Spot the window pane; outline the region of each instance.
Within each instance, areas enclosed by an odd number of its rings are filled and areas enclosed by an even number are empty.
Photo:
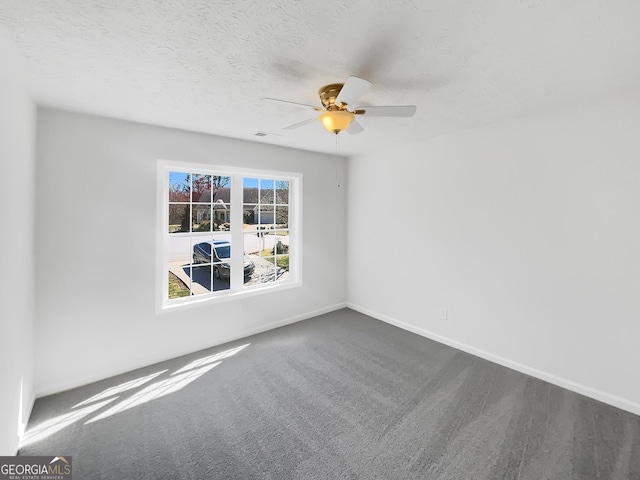
[[[260,273],[259,279],[260,283],[265,283],[272,282],[276,280],[276,269],[274,263],[274,257],[264,257],[262,261],[266,262],[262,269]]]
[[[169,299],[180,298],[185,297],[190,295],[189,285],[187,284],[180,278],[182,276],[176,274],[173,270],[169,270],[168,297]]]
[[[210,175],[206,175],[194,174],[192,177],[192,201],[200,203],[211,203],[212,199],[211,188],[212,190],[212,178]]]
[[[275,266],[272,261],[273,257],[260,257],[256,255],[251,255],[249,256],[254,264],[254,270],[252,275],[245,279],[245,286],[250,286],[262,284],[267,282],[274,281],[276,277],[276,271]]]
[[[194,264],[210,264],[212,261],[211,255],[212,247],[212,240],[205,237],[199,237],[193,239],[192,243],[193,247],[191,251],[192,260]]]
[[[189,174],[181,172],[169,172],[169,202],[190,202],[190,187]]]
[[[271,251],[273,255],[284,255],[289,254],[288,236],[277,235],[273,242],[273,246]]]
[[[231,204],[219,201],[213,204],[213,230],[220,231],[229,231],[231,227],[230,220]]]
[[[244,238],[244,252],[247,254],[258,254],[260,251],[263,243],[263,239],[254,233],[245,233]]]
[[[212,291],[211,266],[192,266],[191,271],[191,289],[192,295],[196,295],[208,293]]]
[[[254,233],[245,233],[244,240],[244,251],[248,254],[254,254],[262,256],[272,256],[278,254],[289,254],[289,230],[262,230]]]
[[[243,229],[247,230],[256,231],[256,225],[258,222],[258,206],[255,204],[244,204],[243,209]]]
[[[214,284],[213,290],[216,291],[230,290],[230,279],[228,278],[218,278],[214,276],[213,280]]]
[[[169,233],[190,232],[190,205],[186,204],[169,204],[168,221],[168,229]]]
[[[276,183],[276,204],[288,204],[289,200],[289,181],[281,181],[279,179]]]
[[[192,264],[188,261],[169,262],[169,292],[170,298],[178,298],[191,295],[191,270]]]
[[[273,224],[275,219],[274,212],[274,207],[271,205],[258,205],[258,223],[261,225],[269,225]]]
[[[216,203],[223,203],[228,205],[230,203],[231,187],[231,178],[227,176],[215,176],[215,175],[211,177],[211,190],[212,194],[211,196],[212,202]]]
[[[179,267],[186,264],[190,264],[192,260],[192,251],[191,247],[192,243],[190,236],[172,236],[168,238],[169,248],[169,265],[171,268],[175,267]]]
[[[243,203],[250,203],[254,204],[258,203],[258,189],[259,183],[258,179],[252,178],[243,178]]]
[[[288,228],[289,220],[289,207],[283,206],[277,206],[276,208],[275,221],[276,225],[280,228]]]
[[[192,232],[207,232],[211,231],[211,205],[205,204],[194,204],[191,211],[192,223]]]
[[[275,182],[272,180],[268,180],[260,179],[260,190],[259,197],[260,195],[259,203],[266,204],[274,204],[274,192]]]
[[[286,280],[289,275],[289,255],[285,255],[281,256],[279,255],[275,257],[276,265],[276,280]]]

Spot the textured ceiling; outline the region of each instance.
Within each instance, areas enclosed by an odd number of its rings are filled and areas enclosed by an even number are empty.
[[[363,105],[415,104],[419,108],[414,118],[360,118],[365,131],[357,135],[340,134],[340,154],[354,155],[540,110],[596,101],[604,97],[638,93],[640,82],[640,4],[637,0],[597,1],[458,0],[454,1],[290,0],[0,0],[0,35],[12,39],[26,60],[30,90],[38,104],[167,126],[332,153],[336,151],[335,137],[323,130],[319,121],[290,132],[281,128],[314,116],[313,112],[290,105],[261,101],[261,97],[274,97],[316,105],[319,86],[344,80],[350,75],[362,76],[375,84],[360,100]],[[256,138],[258,130],[275,134]]]

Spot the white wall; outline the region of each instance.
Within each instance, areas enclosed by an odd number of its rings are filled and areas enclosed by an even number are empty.
[[[37,158],[37,295],[36,306],[37,330],[36,391],[40,396],[230,340],[280,324],[343,306],[346,299],[345,264],[345,187],[336,185],[336,173],[344,179],[346,164],[345,158],[108,119],[44,109],[38,111]],[[176,160],[303,173],[303,286],[286,291],[155,315],[156,235],[156,168],[158,159]]]
[[[588,108],[558,111],[480,128],[350,159],[348,171],[348,303],[361,311],[640,414],[640,385],[638,381],[640,322],[640,100],[628,97],[625,101],[610,101]],[[447,321],[439,319],[440,307],[449,308]]]
[[[15,455],[19,440],[18,431],[27,420],[33,403],[33,296],[34,280],[33,241],[34,181],[35,180],[33,150],[35,109],[21,81],[21,63],[14,53],[11,45],[0,39],[0,170],[2,174],[2,184],[0,188],[0,263],[4,271],[0,278],[0,455]]]

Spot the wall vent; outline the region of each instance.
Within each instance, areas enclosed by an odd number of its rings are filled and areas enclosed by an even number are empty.
[[[259,131],[254,134],[254,135],[259,137],[272,136],[276,136],[280,137],[283,135],[270,132]]]

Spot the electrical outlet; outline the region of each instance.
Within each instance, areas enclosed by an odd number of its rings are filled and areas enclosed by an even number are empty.
[[[443,307],[441,307],[440,310],[440,319],[443,320],[447,320],[448,318],[448,309]]]

